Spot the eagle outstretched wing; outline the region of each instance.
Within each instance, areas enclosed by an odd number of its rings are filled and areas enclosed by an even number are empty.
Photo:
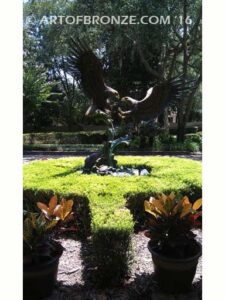
[[[130,117],[133,117],[140,120],[151,120],[156,118],[163,112],[165,108],[178,101],[181,100],[186,91],[190,90],[193,86],[194,82],[190,81],[184,84],[183,86],[182,79],[179,77],[156,85],[148,90],[145,97],[141,100],[132,99],[131,97],[123,97],[122,100],[128,102],[130,106],[130,110],[124,111],[120,110],[122,118],[127,119]]]
[[[86,95],[93,101],[93,105],[88,109],[87,114],[97,109],[104,111],[108,108],[107,98],[112,95],[118,96],[118,92],[105,84],[103,76],[103,71],[102,66],[100,61],[85,42],[78,39],[76,41],[71,38],[70,43],[70,51],[68,61],[68,65],[71,75],[81,80],[82,87]]]

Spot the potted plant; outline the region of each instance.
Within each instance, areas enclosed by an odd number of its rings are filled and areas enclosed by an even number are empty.
[[[52,293],[57,275],[59,259],[63,252],[63,248],[60,243],[56,242],[53,237],[53,233],[63,228],[63,225],[72,219],[72,214],[73,200],[61,200],[60,204],[58,204],[57,197],[53,196],[50,200],[48,206],[41,202],[37,202],[37,207],[42,211],[39,213],[24,211],[24,218],[23,234],[24,248],[23,273],[23,279],[24,299],[41,299],[48,296]]]
[[[148,248],[151,253],[154,266],[155,275],[158,283],[161,290],[168,293],[178,293],[187,292],[191,287],[196,270],[198,260],[202,253],[201,244],[195,240],[196,235],[193,233],[192,229],[200,225],[198,220],[201,214],[200,210],[202,203],[202,199],[198,199],[192,205],[187,196],[177,198],[173,192],[169,195],[160,195],[155,198],[152,197],[144,202],[144,207],[149,216],[148,222],[149,228],[145,233],[145,234],[150,240],[148,244]]]

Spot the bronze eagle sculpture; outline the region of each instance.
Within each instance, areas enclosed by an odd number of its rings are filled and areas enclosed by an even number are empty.
[[[70,43],[70,52],[68,61],[69,65],[69,70],[73,76],[77,76],[81,79],[81,83],[84,91],[87,96],[92,100],[92,105],[87,109],[86,116],[92,113],[98,109],[99,110],[105,112],[110,109],[107,99],[112,96],[119,98],[119,93],[114,89],[106,85],[104,81],[103,74],[103,69],[100,61],[85,42],[78,39],[76,41],[71,38]]]
[[[128,124],[130,119],[138,121],[151,121],[159,116],[163,111],[167,107],[177,100],[182,100],[186,90],[190,89],[190,84],[183,81],[182,75],[172,79],[159,82],[147,90],[146,96],[141,100],[137,100],[130,97],[124,97],[116,103],[111,101],[111,97],[116,97],[120,99],[118,91],[108,86],[105,82],[103,76],[103,68],[101,62],[85,42],[78,39],[75,40],[71,38],[70,43],[70,52],[68,58],[68,70],[73,77],[80,80],[85,94],[92,100],[92,105],[87,109],[86,116],[96,111],[99,111],[106,115],[112,127],[111,131],[112,135],[99,152],[91,154],[86,158],[83,170],[84,173],[97,172],[103,171],[104,166],[104,175],[111,168],[116,169],[117,163],[114,157],[115,148],[122,143],[129,144],[132,136],[132,131],[124,137],[116,138],[115,133],[114,122],[120,121],[124,119]],[[129,110],[123,110],[123,102],[129,103]]]
[[[146,120],[151,120],[157,118],[162,113],[164,109],[172,104],[172,103],[182,99],[185,94],[185,91],[190,90],[192,82],[188,82],[184,83],[181,75],[168,80],[164,80],[147,90],[146,96],[141,100],[137,100],[130,97],[123,97],[118,105],[116,112],[112,110],[112,107],[109,102],[108,99],[113,96],[120,99],[118,91],[106,85],[103,76],[103,69],[100,61],[90,48],[85,41],[75,40],[71,38],[70,43],[70,51],[68,59],[68,68],[72,76],[77,77],[81,80],[82,87],[86,95],[92,100],[92,105],[87,109],[86,116],[98,110],[104,113],[110,113],[114,120],[116,118],[125,119],[127,122],[131,117],[139,121]],[[122,102],[127,102],[131,108],[125,111],[122,108]]]

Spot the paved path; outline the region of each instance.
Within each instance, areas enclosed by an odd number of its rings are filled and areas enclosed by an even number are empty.
[[[68,157],[75,157],[75,155],[65,154],[45,154],[47,155],[41,154],[34,154],[36,155],[30,154],[25,154],[23,157],[23,161],[24,163],[28,163],[35,160],[39,160],[52,159]],[[200,153],[196,153],[198,154],[193,154],[175,155],[166,155],[167,156],[173,157],[186,158],[195,160],[200,161],[202,160],[202,154]],[[86,155],[83,156],[86,157]],[[162,155],[162,156],[166,156],[164,155]],[[79,156],[81,156],[80,154]]]

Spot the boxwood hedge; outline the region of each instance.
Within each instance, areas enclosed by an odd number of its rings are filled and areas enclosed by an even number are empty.
[[[47,201],[52,194],[57,194],[66,198],[73,198],[75,202],[75,212],[77,223],[82,233],[86,236],[91,233],[92,237],[92,244],[98,273],[96,277],[98,285],[107,284],[116,284],[122,280],[127,273],[131,254],[131,235],[133,231],[135,222],[143,220],[143,202],[145,198],[160,192],[168,192],[173,191],[189,195],[193,199],[200,196],[201,192],[201,163],[199,162],[187,159],[151,156],[145,157],[119,157],[117,158],[120,165],[131,165],[135,166],[139,165],[143,165],[152,170],[150,174],[146,176],[117,177],[109,176],[87,175],[81,174],[80,170],[84,162],[84,158],[80,157],[38,161],[33,162],[24,166],[24,207],[31,206],[35,207],[35,202],[40,201]]]
[[[101,144],[102,142],[107,140],[107,135],[106,131],[102,130],[97,130],[99,131],[91,131],[69,132],[59,132],[37,133],[27,133],[23,135],[23,141],[24,145],[43,144],[63,144],[61,145],[68,144]]]

